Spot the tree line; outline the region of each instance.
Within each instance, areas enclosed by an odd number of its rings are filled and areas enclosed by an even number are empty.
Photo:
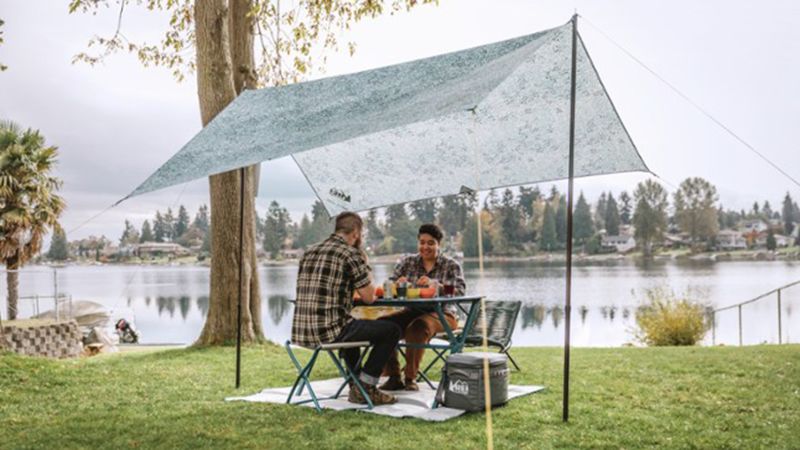
[[[553,185],[546,193],[536,186],[521,186],[516,189],[491,190],[476,213],[478,198],[474,195],[460,195],[424,200],[368,211],[365,215],[365,245],[375,255],[416,252],[416,233],[420,224],[432,222],[440,225],[446,232],[445,248],[450,251],[463,251],[465,256],[476,256],[478,231],[476,214],[480,214],[484,251],[491,254],[512,256],[562,250],[566,247],[567,197]],[[738,228],[745,220],[763,220],[771,233],[792,234],[800,219],[800,208],[787,191],[779,210],[772,207],[769,201],[755,202],[749,211],[727,209],[719,203],[716,187],[705,179],[692,177],[683,181],[672,195],[659,183],[650,179],[639,183],[633,192],[603,192],[591,205],[581,191],[574,206],[574,240],[580,251],[592,254],[609,250],[602,245],[602,237],[632,233],[638,248],[646,254],[650,254],[661,245],[667,233],[679,235],[698,251],[714,246],[719,230]],[[266,216],[258,225],[258,234],[265,250],[275,257],[284,249],[301,249],[326,237],[332,230],[324,205],[318,201],[313,204],[310,216],[305,213],[299,222],[293,222],[288,211],[274,200],[269,206]]]
[[[371,253],[378,255],[416,252],[416,231],[421,223],[438,223],[447,234],[443,245],[448,252],[462,251],[465,256],[478,256],[476,213],[480,215],[484,250],[487,254],[516,256],[563,250],[566,246],[567,196],[552,185],[546,192],[535,186],[521,186],[515,189],[490,190],[477,213],[478,199],[477,195],[459,195],[423,200],[365,212],[365,244]],[[602,237],[632,233],[640,250],[649,255],[659,246],[667,233],[682,234],[691,246],[703,251],[713,245],[720,229],[736,229],[743,221],[762,220],[771,225],[770,232],[791,236],[800,219],[800,208],[787,191],[780,208],[773,208],[769,201],[755,202],[750,210],[731,210],[720,204],[715,186],[703,178],[686,178],[672,195],[659,183],[650,179],[639,183],[633,192],[602,192],[594,202],[589,202],[581,191],[575,203],[573,237],[578,251],[594,254],[610,250],[602,245]],[[294,221],[286,208],[276,201],[270,203],[263,217],[257,216],[256,231],[260,247],[272,258],[278,258],[285,250],[302,249],[327,237],[332,231],[332,224],[324,205],[317,199],[299,221]],[[182,204],[175,214],[170,207],[164,212],[158,211],[138,228],[129,220],[125,220],[119,246],[123,247],[148,242],[174,242],[203,254],[210,250],[210,213],[207,205],[201,205],[192,218]],[[71,253],[79,257],[93,257],[111,242],[105,238],[88,238],[68,244],[63,234],[55,233],[48,256],[52,259],[63,260]]]

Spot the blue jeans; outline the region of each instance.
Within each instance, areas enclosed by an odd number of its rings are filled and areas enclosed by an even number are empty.
[[[388,321],[368,320],[354,320],[348,323],[334,342],[370,341],[373,347],[362,368],[356,367],[360,354],[360,348],[341,349],[340,354],[352,372],[358,374],[360,380],[371,385],[377,384],[384,367],[395,350],[402,333],[401,328],[396,324]]]

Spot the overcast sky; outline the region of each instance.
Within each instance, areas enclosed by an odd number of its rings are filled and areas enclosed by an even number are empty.
[[[643,158],[654,172],[675,185],[688,176],[702,176],[716,185],[724,206],[749,209],[754,201],[769,200],[777,210],[787,190],[800,200],[800,189],[720,129],[607,40],[596,26],[794,177],[800,180],[800,148],[795,137],[800,117],[800,1],[641,1],[440,0],[440,6],[422,6],[414,11],[359,24],[345,37],[359,45],[355,56],[330,54],[327,75],[353,72],[471,47],[530,33],[565,23],[576,9],[586,20],[579,21],[579,30],[603,80]],[[64,181],[63,193],[69,206],[61,221],[69,231],[130,192],[201,129],[194,78],[178,84],[165,69],[142,68],[132,55],[120,54],[93,68],[70,62],[94,33],[109,35],[117,25],[115,9],[93,16],[67,14],[67,0],[0,0],[0,18],[6,21],[0,62],[10,67],[0,74],[0,117],[41,130],[48,142],[61,148],[57,173]],[[158,210],[185,204],[193,214],[199,204],[207,202],[207,182],[202,180],[129,200],[70,234],[69,239],[102,234],[117,240],[126,217],[138,226]],[[289,208],[295,221],[308,210],[315,197],[290,159],[263,164],[258,204],[262,212],[274,198]],[[578,180],[576,186],[594,200],[602,190],[632,190],[646,175],[628,174]],[[128,8],[123,22],[126,35],[149,37],[152,43],[166,26],[164,19]]]

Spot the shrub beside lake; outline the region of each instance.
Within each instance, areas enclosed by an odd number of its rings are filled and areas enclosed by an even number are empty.
[[[671,290],[664,288],[655,288],[646,291],[646,302],[638,308],[636,315],[636,321],[638,328],[635,333],[637,340],[649,346],[688,346],[695,345],[701,341],[710,328],[710,322],[708,318],[705,305],[698,301],[691,298],[688,292],[678,296]]]

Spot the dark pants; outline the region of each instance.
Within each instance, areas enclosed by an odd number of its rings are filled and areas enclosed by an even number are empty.
[[[371,385],[376,385],[383,369],[396,347],[402,333],[400,327],[392,322],[368,320],[353,320],[343,330],[335,342],[369,341],[373,347],[362,369],[356,367],[360,353],[360,348],[344,349],[340,350],[340,354],[350,369],[355,373],[359,374],[359,379]]]

